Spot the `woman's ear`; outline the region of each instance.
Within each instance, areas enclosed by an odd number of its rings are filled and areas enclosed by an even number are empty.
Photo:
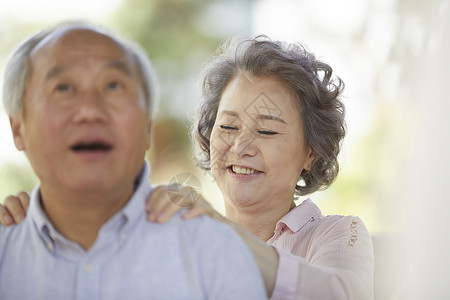
[[[311,171],[312,167],[313,164],[316,156],[315,155],[315,154],[310,146],[308,146],[308,149],[307,158],[304,165],[304,170],[309,171],[307,172]]]
[[[20,116],[16,116],[12,117],[12,115],[9,119],[14,141],[16,148],[20,151],[24,151],[25,149],[25,145],[23,135],[23,121],[21,117]]]

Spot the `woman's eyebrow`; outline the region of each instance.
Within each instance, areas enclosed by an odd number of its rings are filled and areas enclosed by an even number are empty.
[[[270,120],[279,122],[285,124],[287,124],[283,119],[279,117],[274,115],[258,114],[253,118],[256,120]],[[238,117],[239,115],[237,112],[228,110],[223,110],[218,113],[219,116],[224,114],[227,115],[234,117]]]
[[[279,122],[285,124],[287,124],[284,120],[279,117],[272,115],[258,114],[256,117],[257,120],[271,120]]]
[[[229,115],[234,117],[238,117],[238,113],[234,111],[227,110],[223,110],[221,111],[220,111],[218,115],[220,115],[224,114]]]

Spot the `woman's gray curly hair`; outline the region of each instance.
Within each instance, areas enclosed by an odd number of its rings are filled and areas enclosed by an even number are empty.
[[[303,170],[298,181],[303,183],[297,185],[294,192],[298,195],[306,195],[321,189],[326,189],[335,179],[339,171],[338,155],[340,151],[341,142],[346,133],[345,110],[343,103],[339,99],[344,87],[343,81],[337,77],[332,77],[332,68],[327,64],[318,60],[300,44],[293,44],[274,41],[265,36],[259,36],[253,39],[243,40],[239,38],[232,39],[224,43],[218,50],[217,54],[210,63],[205,66],[202,81],[202,94],[203,100],[200,106],[198,119],[194,127],[193,133],[202,151],[201,155],[197,160],[200,167],[206,170],[211,170],[210,137],[217,115],[220,100],[223,92],[229,82],[240,72],[250,76],[265,76],[274,77],[280,80],[295,93],[298,101],[298,108],[303,121],[306,142],[312,148],[315,158],[309,171]]]

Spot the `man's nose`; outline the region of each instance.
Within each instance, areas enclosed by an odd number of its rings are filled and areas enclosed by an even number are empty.
[[[230,148],[230,151],[235,154],[239,157],[247,155],[252,156],[256,155],[256,147],[254,141],[256,137],[254,133],[249,130],[245,129],[238,134],[232,142],[232,144]]]
[[[74,119],[77,122],[104,122],[108,119],[107,108],[107,104],[105,100],[99,92],[93,90],[91,91],[85,91],[79,95],[78,99],[76,99],[77,103],[77,110]]]

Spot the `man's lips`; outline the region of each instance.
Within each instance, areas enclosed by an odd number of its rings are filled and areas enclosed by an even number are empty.
[[[88,140],[84,141],[80,141],[73,144],[70,148],[72,151],[80,153],[88,153],[103,152],[107,152],[112,150],[113,148],[112,144],[106,141],[102,140]]]

